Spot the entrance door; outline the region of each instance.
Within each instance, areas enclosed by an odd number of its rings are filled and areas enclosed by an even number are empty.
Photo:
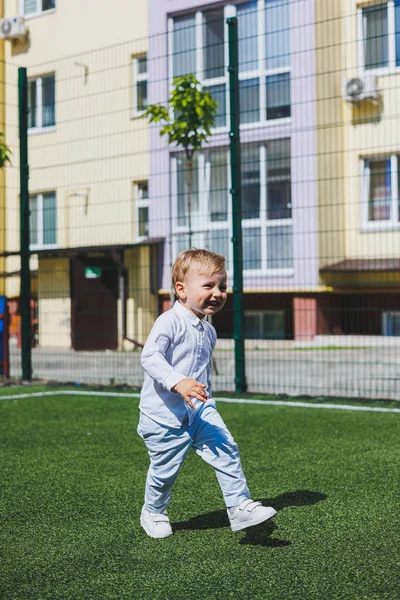
[[[118,291],[118,272],[116,266],[112,259],[81,257],[76,259],[72,259],[70,264],[72,309],[71,320],[72,346],[75,350],[94,350],[117,349],[118,345],[118,317],[117,313]]]

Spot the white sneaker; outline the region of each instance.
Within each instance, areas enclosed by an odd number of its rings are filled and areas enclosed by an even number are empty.
[[[271,518],[276,514],[276,510],[271,507],[266,507],[262,506],[261,502],[254,501],[250,499],[247,499],[239,505],[227,510],[228,515],[232,531],[238,531],[245,528],[259,524]]]
[[[144,505],[141,512],[140,523],[143,528],[150,537],[155,538],[164,538],[172,535],[173,533],[167,514],[151,513],[145,509]]]

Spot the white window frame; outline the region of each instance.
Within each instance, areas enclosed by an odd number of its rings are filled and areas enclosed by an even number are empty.
[[[37,203],[37,240],[38,240],[36,244],[30,244],[30,249],[32,250],[47,249],[58,248],[58,243],[49,244],[45,244],[43,240],[44,235],[43,218],[43,194],[53,193],[55,195],[56,203],[56,223],[57,225],[57,194],[55,190],[51,190],[44,192],[30,194],[30,198],[35,196]],[[57,240],[57,227],[56,225],[56,238]]]
[[[139,208],[149,208],[150,205],[149,198],[142,198],[142,187],[144,183],[148,186],[148,180],[142,180],[134,182],[134,202],[135,210],[134,208],[135,222],[135,240],[139,242],[148,239],[148,236],[139,236]]]
[[[393,316],[396,317],[400,318],[400,311],[384,311],[382,314],[382,335],[386,337],[399,337],[397,336],[392,336],[389,332],[389,319],[393,317]]]
[[[247,228],[261,227],[261,269],[245,269],[244,272],[249,275],[254,276],[261,273],[267,275],[278,276],[292,276],[294,272],[294,267],[287,268],[271,269],[267,268],[267,228],[283,226],[292,226],[292,237],[293,235],[293,217],[284,219],[268,219],[267,214],[267,193],[268,187],[267,176],[267,163],[268,143],[259,145],[260,175],[260,217],[257,219],[242,219],[242,229],[245,230]],[[269,143],[273,141],[269,139]]]
[[[56,130],[56,125],[47,126],[43,126],[43,88],[42,84],[43,82],[43,78],[49,75],[54,75],[55,79],[55,72],[51,72],[28,78],[28,82],[31,81],[36,81],[36,126],[28,128],[28,134],[37,134],[51,132]],[[54,100],[54,111],[56,107],[56,100]]]
[[[257,127],[269,127],[292,122],[292,116],[275,119],[267,119],[266,92],[266,82],[268,76],[287,73],[291,74],[291,65],[274,69],[267,69],[267,60],[265,48],[265,0],[257,0],[257,23],[258,29],[257,33],[258,39],[257,57],[258,69],[239,74],[240,81],[258,78],[259,82],[260,106],[259,119],[253,122],[240,124],[240,128],[245,130]],[[204,25],[203,12],[207,12],[207,7],[200,11],[193,13],[195,17],[195,41],[196,63],[196,77],[205,88],[218,85],[225,85],[226,125],[213,128],[211,133],[223,133],[229,131],[230,119],[229,92],[229,81],[228,70],[229,60],[228,27],[226,23],[227,18],[237,15],[237,5],[229,4],[224,6],[224,26],[225,30],[224,41],[224,62],[225,72],[224,76],[206,79],[204,75],[203,60],[203,37]],[[169,90],[173,89],[173,38],[174,18],[170,17],[168,21],[168,54]],[[246,4],[245,0],[237,4]]]
[[[270,140],[268,143],[258,143],[260,166],[260,217],[253,219],[242,219],[242,231],[251,228],[260,228],[261,260],[261,269],[244,269],[245,275],[257,277],[261,275],[291,277],[294,273],[294,267],[272,269],[267,267],[267,228],[286,226],[292,226],[292,243],[293,241],[293,217],[281,219],[267,219],[267,144],[275,140]],[[192,215],[192,234],[199,238],[199,242],[204,248],[207,244],[206,233],[211,230],[228,232],[228,239],[232,238],[232,218],[231,203],[229,194],[227,221],[209,221],[209,211],[208,202],[210,179],[207,166],[207,153],[215,149],[221,151],[225,148],[227,153],[228,191],[231,187],[229,151],[227,147],[215,147],[208,150],[198,150],[198,169],[196,175],[199,179],[199,215],[207,215],[207,219],[200,220],[198,225]],[[171,154],[172,192],[172,211],[173,251],[175,256],[177,246],[176,235],[188,234],[188,226],[176,225],[178,212],[177,201],[177,159],[176,154]],[[229,253],[227,259],[228,265],[232,265],[232,245],[228,243]]]
[[[145,110],[137,110],[137,83],[145,81],[148,82],[148,70],[144,73],[139,73],[138,70],[139,59],[145,57],[147,63],[147,53],[143,52],[132,57],[132,110],[131,117],[134,118],[140,117],[144,114]]]
[[[368,232],[372,231],[393,230],[400,230],[400,221],[398,191],[398,181],[400,162],[400,152],[397,154],[387,154],[379,156],[371,156],[361,159],[361,186],[362,208],[362,214],[361,231]],[[369,162],[376,160],[390,160],[391,162],[391,220],[371,221],[368,220],[369,214],[369,197],[370,173]]]
[[[291,74],[291,64],[286,66],[272,69],[267,69],[267,60],[265,44],[266,37],[265,28],[265,0],[257,0],[257,14],[258,12],[257,25],[258,55],[257,57],[258,69],[243,73],[239,73],[239,81],[258,79],[260,88],[260,101],[259,114],[260,118],[256,121],[242,124],[240,128],[247,129],[252,129],[256,125],[266,125],[286,123],[290,123],[292,118],[291,116],[278,119],[267,119],[267,92],[266,88],[267,82],[267,77],[274,75],[278,75],[287,73]],[[237,12],[235,5],[234,9],[235,17]],[[239,5],[247,2],[240,2]],[[292,110],[292,103],[290,105]]]
[[[358,44],[359,70],[360,75],[367,74],[373,74],[382,75],[400,72],[400,65],[396,67],[396,42],[395,19],[395,4],[394,0],[390,0],[387,2],[379,2],[379,0],[375,3],[358,6],[357,12]],[[364,14],[364,10],[376,6],[386,4],[388,13],[388,65],[384,67],[380,67],[373,69],[365,69],[365,63],[366,43],[365,38],[366,18]]]
[[[50,14],[56,12],[57,2],[57,0],[55,0],[55,7],[51,9],[45,10],[43,11],[41,8],[42,4],[42,0],[36,0],[36,12],[32,13],[25,14],[24,4],[24,0],[19,0],[19,14],[25,18],[25,19],[29,19],[40,16]]]

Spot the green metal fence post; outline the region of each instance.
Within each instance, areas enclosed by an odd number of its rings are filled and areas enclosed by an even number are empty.
[[[28,153],[28,138],[27,134],[28,126],[28,106],[27,77],[26,68],[20,67],[18,71],[19,122],[20,162],[20,259],[21,263],[20,270],[21,275],[20,280],[20,303],[21,325],[21,336],[22,380],[28,380],[32,379],[32,368],[31,345],[32,338],[31,325],[31,305],[30,307],[31,293],[30,258],[29,203],[29,189],[28,182],[29,176]]]
[[[241,175],[240,140],[240,132],[239,128],[240,122],[238,63],[238,29],[236,17],[227,18],[228,30],[229,54],[229,81],[230,89],[229,93],[230,101],[230,155],[232,211],[233,275],[233,300],[235,355],[235,385],[236,393],[244,393],[247,389],[245,366],[245,354],[244,341],[245,337],[244,324],[243,266],[242,227]]]

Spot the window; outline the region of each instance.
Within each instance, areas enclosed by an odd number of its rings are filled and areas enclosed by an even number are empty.
[[[289,219],[292,217],[291,204],[291,182],[290,159],[290,153],[289,140],[283,140],[272,142],[269,146],[267,165],[267,180],[268,184],[267,188],[268,192],[267,199],[267,220]]]
[[[380,222],[398,224],[400,211],[399,207],[400,189],[399,185],[398,168],[399,157],[396,154],[391,156],[367,159],[364,160],[364,200],[366,219],[367,223]]]
[[[206,189],[208,193],[208,212],[209,218],[213,223],[220,222],[227,222],[228,218],[228,204],[229,200],[228,191],[228,157],[227,150],[210,150],[206,157]]]
[[[259,120],[260,110],[260,87],[258,78],[251,79],[247,79],[239,81],[240,108],[241,116],[240,114],[241,123],[251,123]]]
[[[203,55],[204,75],[204,79],[212,79],[218,77],[224,77],[225,64],[224,57],[224,8],[218,8],[204,12],[204,21],[203,23],[204,33],[203,37],[204,41]]]
[[[244,270],[260,270],[262,267],[262,232],[261,227],[245,227],[242,232],[243,256],[243,266]]]
[[[189,169],[185,153],[179,153],[176,158],[177,188],[177,226],[189,227],[189,210],[188,181]],[[190,202],[191,228],[198,226],[198,221],[200,216],[199,211],[199,190],[198,183],[199,179],[198,166],[198,152],[194,155],[191,173],[191,191]]]
[[[244,144],[241,151],[242,173],[242,217],[244,270],[291,273],[293,262],[290,151],[290,140],[284,139],[271,141],[264,144]],[[192,174],[191,226],[193,234],[192,245],[199,247],[206,247],[227,257],[228,269],[231,262],[231,247],[230,240],[232,233],[229,186],[230,175],[229,154],[227,147],[197,152]],[[178,153],[173,158],[172,170],[175,174],[173,182],[174,196],[174,234],[175,242],[174,253],[187,248],[188,240],[187,178],[187,163],[183,153]]]
[[[204,11],[197,19],[202,23],[202,27],[200,28],[203,59],[203,67],[201,70],[201,65],[197,63],[197,73],[204,88],[211,94],[218,104],[218,109],[214,125],[218,128],[227,126],[227,108],[226,101],[227,79],[227,72],[225,62],[225,9],[222,7]]]
[[[289,18],[289,2],[286,0],[266,0],[265,5],[265,30],[266,52],[267,70],[287,67],[290,63],[290,41]]]
[[[136,217],[135,221],[136,225],[136,239],[144,239],[148,237],[149,233],[149,205],[148,184],[147,180],[134,184],[134,196],[136,212]]]
[[[288,226],[267,227],[267,268],[272,270],[277,269],[286,269],[293,266],[293,254],[292,231],[292,225]]]
[[[241,155],[242,171],[242,219],[257,219],[260,217],[261,185],[260,163],[259,154],[259,147],[255,145],[243,146]]]
[[[267,120],[290,117],[290,73],[283,73],[281,74],[267,76],[266,80],[267,94],[266,104],[267,104]]]
[[[265,311],[253,311],[245,311],[245,339],[285,339],[285,318],[284,311],[277,310]]]
[[[56,196],[56,192],[47,192],[33,195],[30,196],[30,243],[31,247],[55,246],[57,242],[57,223]]]
[[[293,268],[292,233],[291,189],[290,152],[290,144],[289,139],[270,141],[266,146],[251,145],[243,146],[241,158],[242,162],[242,204],[244,269],[284,270]]]
[[[173,26],[173,77],[192,73],[196,73],[196,43],[195,45],[196,29],[195,16],[193,15],[174,19]]]
[[[391,1],[374,5],[360,9],[362,26],[361,36],[363,48],[363,65],[365,69],[371,69],[392,68],[400,66],[400,0],[391,0]]]
[[[192,172],[191,213],[192,245],[196,247],[206,247],[214,252],[221,253],[228,257],[229,247],[229,221],[228,204],[229,200],[228,177],[228,150],[224,148],[202,152],[197,152],[194,156]],[[188,211],[187,181],[188,169],[185,153],[179,153],[173,158],[174,168],[176,175],[175,212],[176,252],[187,248],[189,242],[187,233],[189,228]]]
[[[249,123],[259,121],[280,119],[290,117],[291,113],[290,100],[290,41],[289,2],[285,0],[265,0],[264,14],[260,15],[259,4],[255,1],[239,4],[237,10],[239,37],[240,100],[241,104],[241,123]],[[258,43],[258,38],[265,39],[265,47]]]
[[[55,0],[22,0],[22,10],[24,16],[30,16],[35,15],[55,9],[56,4]]]
[[[29,111],[28,118],[28,126],[30,130],[41,130],[55,126],[55,73],[34,78],[28,79],[28,107]]]
[[[148,78],[147,67],[147,58],[146,54],[141,55],[133,58],[133,115],[141,115],[146,108],[148,103],[147,100],[147,82]]]
[[[400,336],[400,312],[384,312],[382,316],[383,316],[383,326],[382,328],[384,336]]]
[[[173,19],[170,23],[172,51],[171,64],[171,84],[175,76],[191,73],[195,74],[205,89],[209,91],[218,103],[218,112],[215,124],[217,128],[226,127],[228,123],[227,89],[228,85],[227,59],[228,53],[225,19],[229,16],[236,14],[238,18],[241,122],[243,124],[287,118],[291,116],[290,97],[290,47],[289,0],[264,0],[264,2],[254,0],[249,2],[215,8]],[[258,43],[265,38],[265,44]]]

